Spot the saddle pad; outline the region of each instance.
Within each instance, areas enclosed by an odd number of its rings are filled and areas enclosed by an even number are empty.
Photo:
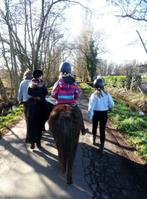
[[[49,96],[45,98],[46,101],[55,105],[56,104],[57,104],[56,98],[55,100],[53,97]]]

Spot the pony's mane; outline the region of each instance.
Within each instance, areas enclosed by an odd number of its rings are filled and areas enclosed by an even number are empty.
[[[67,104],[60,104],[59,106],[57,105],[53,110],[52,115],[59,113],[63,111],[73,112],[71,111],[73,110],[71,106]]]

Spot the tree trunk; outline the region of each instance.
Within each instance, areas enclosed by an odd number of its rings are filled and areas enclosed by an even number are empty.
[[[2,101],[7,101],[7,97],[5,88],[1,79],[0,77],[0,94]]]

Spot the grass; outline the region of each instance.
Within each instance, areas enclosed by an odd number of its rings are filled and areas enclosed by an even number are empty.
[[[80,87],[84,92],[86,94],[92,94],[90,93],[94,92],[95,89],[91,87],[91,86],[86,83],[80,83]]]
[[[0,116],[0,135],[4,134],[7,129],[7,128],[11,128],[13,126],[22,118],[23,110],[23,105],[21,105],[17,107],[16,106],[15,110],[14,110],[7,115],[5,116]]]
[[[143,116],[140,116],[138,112],[133,111],[128,107],[122,103],[120,103],[117,101],[116,100],[115,106],[112,111],[112,112],[109,113],[109,115],[116,128],[121,132],[127,135],[128,136],[128,140],[136,147],[138,153],[146,160],[147,160],[147,117]]]

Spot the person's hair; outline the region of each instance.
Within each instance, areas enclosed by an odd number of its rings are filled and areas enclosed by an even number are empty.
[[[28,69],[24,72],[23,79],[31,79],[32,77],[32,71],[29,69]]]

